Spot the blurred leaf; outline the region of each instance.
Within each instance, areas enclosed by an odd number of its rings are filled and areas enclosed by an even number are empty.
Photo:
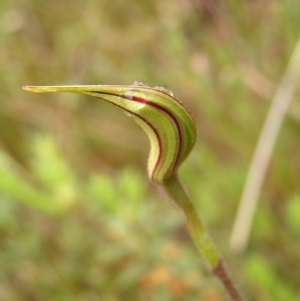
[[[297,300],[297,296],[284,278],[278,272],[275,267],[270,264],[267,260],[262,257],[258,255],[253,255],[246,259],[246,271],[254,289],[257,290],[257,296],[263,296],[267,299],[278,301]]]
[[[118,191],[116,185],[116,181],[114,181],[106,175],[93,175],[90,180],[88,189],[89,189],[92,198],[95,199],[97,204],[103,209],[103,213],[110,214],[115,214],[118,209],[118,204],[121,200],[118,200]]]
[[[143,198],[145,194],[145,183],[146,177],[142,178],[140,174],[139,174],[135,171],[131,169],[126,169],[120,174],[119,179],[119,184],[121,192],[128,198],[128,202],[134,203],[136,206],[136,204],[140,204],[143,202]]]
[[[61,210],[53,201],[50,196],[47,195],[40,191],[30,184],[19,174],[17,170],[12,168],[9,158],[3,153],[0,152],[0,193],[5,195],[11,200],[17,200],[25,202],[26,204],[51,213],[58,212]]]
[[[300,195],[293,195],[288,201],[285,208],[285,216],[287,223],[292,231],[299,236],[300,236]]]
[[[57,205],[68,207],[74,203],[77,197],[78,185],[76,182],[72,171],[69,167],[58,148],[58,146],[53,137],[46,135],[39,135],[34,138],[32,145],[33,156],[32,161],[33,171],[36,176],[43,184],[49,193],[53,194],[53,197],[57,199]]]

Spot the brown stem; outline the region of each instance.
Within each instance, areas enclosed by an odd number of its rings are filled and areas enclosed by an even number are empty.
[[[219,278],[225,288],[225,289],[230,296],[232,301],[244,301],[244,298],[241,296],[237,287],[234,283],[229,273],[223,260],[221,259],[216,267],[212,269],[212,272],[215,276]]]

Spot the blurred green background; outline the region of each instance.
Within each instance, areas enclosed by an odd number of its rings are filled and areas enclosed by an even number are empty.
[[[37,300],[103,300],[107,301],[126,300],[197,300],[218,301],[225,300],[225,295],[214,278],[209,273],[190,240],[182,217],[163,197],[159,190],[147,180],[146,164],[149,145],[146,136],[134,122],[119,110],[98,100],[74,94],[33,94],[22,90],[23,85],[88,84],[132,84],[136,79],[153,85],[162,84],[169,86],[175,94],[192,112],[198,127],[198,141],[192,153],[181,169],[181,174],[204,220],[226,260],[239,287],[250,300],[265,301],[300,300],[299,278],[300,264],[300,156],[300,116],[298,91],[278,137],[255,217],[248,248],[244,254],[237,255],[229,249],[229,239],[244,183],[255,146],[274,93],[300,35],[300,2],[294,0],[240,1],[232,0],[220,1],[182,0],[142,1],[0,0],[0,284],[0,301]]]

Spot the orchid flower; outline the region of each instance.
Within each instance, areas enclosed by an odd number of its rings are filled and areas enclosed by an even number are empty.
[[[197,134],[196,125],[190,113],[179,100],[173,97],[173,93],[168,89],[162,86],[150,87],[139,82],[136,82],[132,85],[89,85],[67,86],[23,86],[24,90],[35,92],[70,92],[84,94],[106,101],[122,109],[128,113],[138,122],[148,135],[150,140],[150,153],[148,161],[148,174],[150,179],[154,182],[162,186],[167,194],[171,199],[182,211],[186,219],[192,237],[198,249],[202,254],[212,272],[220,281],[230,297],[232,301],[240,301],[244,300],[234,284],[227,270],[224,262],[217,251],[211,237],[204,226],[178,175],[178,169],[182,163],[189,154],[195,143]]]

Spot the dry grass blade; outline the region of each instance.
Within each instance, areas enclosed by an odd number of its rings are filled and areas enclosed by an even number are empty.
[[[275,143],[284,118],[292,100],[298,83],[300,79],[300,40],[299,40],[290,60],[289,64],[272,101],[271,105],[259,138],[249,171],[247,177],[240,204],[234,225],[230,243],[233,250],[236,251],[242,251],[246,248],[248,241],[253,218],[258,201],[261,189],[270,160]]]
[[[272,82],[252,66],[241,62],[238,66],[239,74],[240,77],[248,88],[249,88],[258,95],[271,102],[271,96],[275,90],[275,86],[273,82]],[[300,122],[300,104],[294,103],[288,108],[288,112],[289,117],[293,118],[295,121]]]

